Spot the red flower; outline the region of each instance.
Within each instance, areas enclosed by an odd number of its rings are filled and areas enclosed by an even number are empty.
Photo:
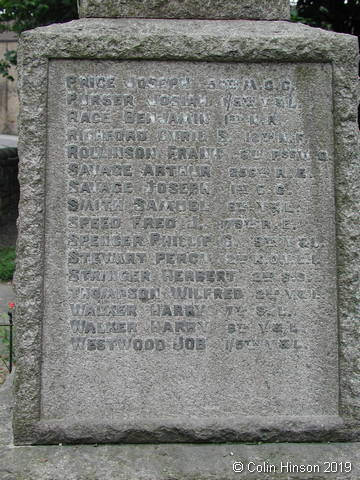
[[[15,303],[13,302],[9,302],[8,305],[9,310],[10,309],[14,309],[15,307]]]

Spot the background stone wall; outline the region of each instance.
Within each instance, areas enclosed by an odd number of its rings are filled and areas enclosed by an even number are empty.
[[[13,77],[14,77],[15,81],[10,81],[1,76],[0,77],[0,134],[8,134],[17,135],[17,119],[19,108],[17,93],[17,78],[16,69],[12,68],[10,72]],[[0,58],[3,58],[6,51],[17,49],[17,36],[11,32],[5,32],[0,35]]]
[[[18,170],[18,156],[16,148],[0,148],[0,227],[8,222],[10,216],[14,216],[16,214],[19,197],[19,187],[17,178]]]

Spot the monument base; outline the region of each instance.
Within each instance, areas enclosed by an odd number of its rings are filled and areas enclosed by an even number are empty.
[[[0,476],[1,480],[99,480],[183,480],[228,479],[239,478],[243,479],[272,480],[289,479],[293,480],[330,479],[357,480],[360,476],[360,443],[298,443],[241,444],[237,443],[213,444],[101,445],[48,446],[16,447],[12,444],[11,414],[13,402],[12,393],[12,375],[5,384],[0,390]]]

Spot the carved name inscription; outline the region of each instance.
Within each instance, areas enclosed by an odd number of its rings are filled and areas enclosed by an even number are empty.
[[[337,411],[336,372],[336,281],[334,217],[331,70],[327,64],[216,64],[181,62],[127,62],[61,60],[51,62],[49,92],[49,152],[47,178],[43,402],[46,415],[95,415],[108,408],[115,413],[173,416],[177,411],[189,416],[331,414]],[[47,392],[56,388],[60,405],[47,404]]]

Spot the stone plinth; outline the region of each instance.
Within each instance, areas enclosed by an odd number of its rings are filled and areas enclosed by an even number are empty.
[[[275,20],[289,20],[289,0],[273,0],[269,1],[263,0],[187,0],[150,0],[80,0],[80,7],[79,9],[80,17],[127,17],[160,18],[229,19],[252,19]]]
[[[360,443],[291,444],[287,443],[245,445],[228,443],[223,445],[199,444],[123,445],[54,445],[13,447],[12,442],[11,413],[13,405],[10,377],[0,389],[0,436],[1,480],[11,480],[19,478],[29,480],[64,480],[64,478],[73,478],[77,480],[128,480],[148,478],[155,478],[159,480],[200,478],[204,480],[210,480],[215,477],[230,480],[241,474],[241,479],[250,480],[257,478],[253,472],[257,469],[268,480],[279,480],[281,475],[291,474],[292,480],[303,480],[315,477],[319,480],[339,478],[339,473],[347,480],[358,480],[360,473]],[[307,473],[300,473],[300,466],[307,466]],[[241,462],[244,470],[240,474]],[[234,468],[240,472],[234,474]]]

